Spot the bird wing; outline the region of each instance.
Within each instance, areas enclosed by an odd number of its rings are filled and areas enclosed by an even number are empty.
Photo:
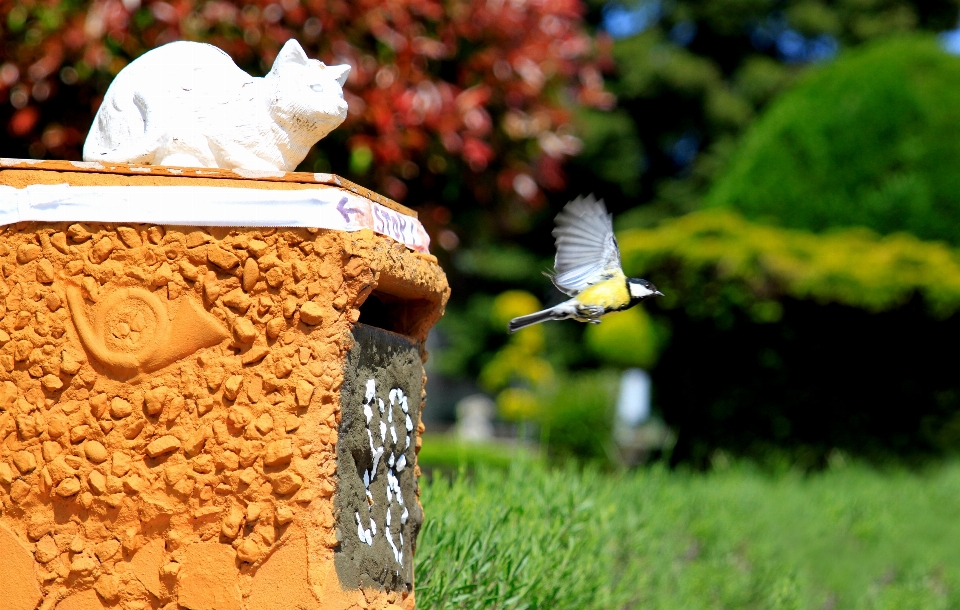
[[[570,201],[556,218],[556,227],[553,232],[557,249],[554,266],[554,273],[551,278],[555,286],[561,291],[572,296],[621,269],[620,253],[613,231],[612,216],[608,213],[602,200],[597,200],[591,195]]]

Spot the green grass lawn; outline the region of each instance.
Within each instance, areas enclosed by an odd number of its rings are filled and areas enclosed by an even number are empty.
[[[765,474],[743,464],[705,474],[650,468],[616,475],[591,469],[546,469],[534,461],[519,459],[507,470],[481,466],[466,475],[422,481],[422,501],[427,517],[417,545],[417,608],[665,609],[700,608],[921,609],[960,608],[960,462],[950,462],[919,473],[848,465],[817,474]]]
[[[428,472],[438,469],[449,472],[454,472],[463,467],[472,467],[485,466],[506,469],[518,460],[529,461],[537,458],[535,449],[513,442],[490,442],[482,443],[462,442],[453,435],[443,434],[425,434],[420,452],[418,454],[418,464]]]

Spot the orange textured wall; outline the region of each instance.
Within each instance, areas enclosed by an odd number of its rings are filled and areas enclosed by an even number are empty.
[[[121,225],[23,223],[0,231],[0,596],[0,610],[132,608],[188,608],[192,610],[354,608],[413,608],[413,592],[343,591],[334,569],[336,450],[344,360],[361,304],[374,290],[403,304],[394,329],[421,340],[441,313],[449,290],[434,257],[415,253],[369,231],[273,230]]]

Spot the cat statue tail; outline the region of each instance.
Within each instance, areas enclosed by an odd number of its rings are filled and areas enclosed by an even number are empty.
[[[149,108],[143,92],[131,92],[123,87],[123,82],[113,89],[108,88],[104,101],[99,109],[83,146],[82,157],[84,161],[93,162],[153,163],[158,137],[150,133],[148,121],[133,121],[129,117],[149,117]],[[112,131],[121,134],[122,144],[111,148],[106,140],[118,139],[116,135],[111,138]]]

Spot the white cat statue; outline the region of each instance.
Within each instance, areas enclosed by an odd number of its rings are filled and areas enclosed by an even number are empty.
[[[118,162],[175,166],[276,171],[294,171],[312,146],[343,122],[348,111],[342,88],[350,71],[349,65],[328,66],[317,60],[309,59],[297,41],[292,39],[284,45],[268,74],[262,78],[252,77],[239,68],[225,52],[212,45],[185,41],[169,43],[146,53],[125,67],[110,85],[85,142],[83,152],[84,161]]]

